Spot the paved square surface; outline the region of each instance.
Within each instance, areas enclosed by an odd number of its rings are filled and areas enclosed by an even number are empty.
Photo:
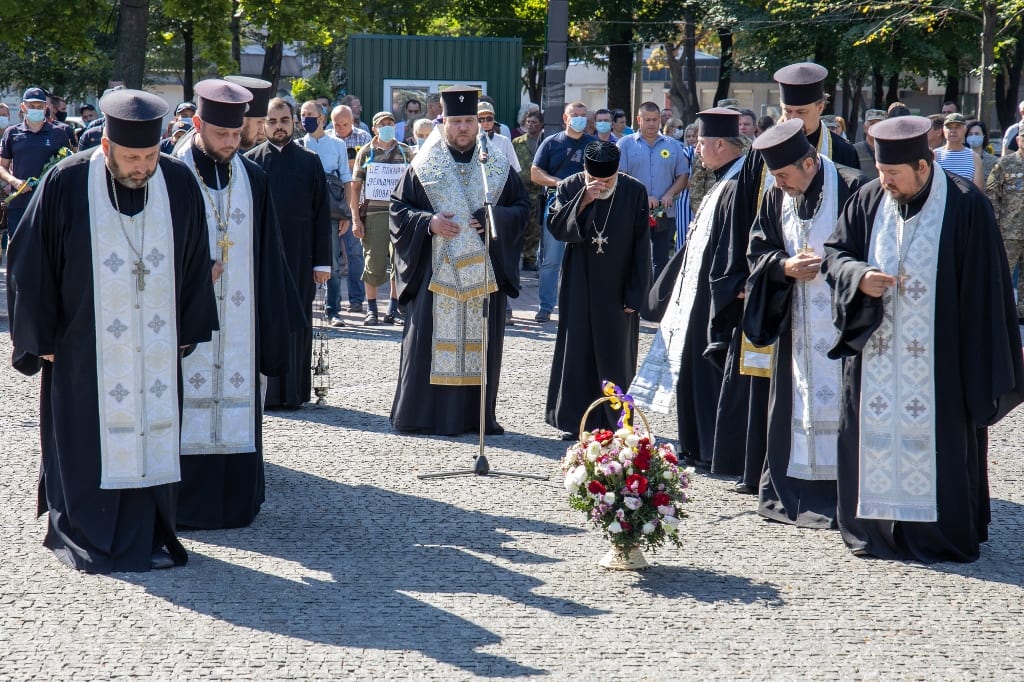
[[[644,573],[611,573],[596,567],[607,545],[567,504],[557,462],[567,445],[541,419],[556,324],[537,325],[525,304],[517,304],[517,322],[506,338],[498,417],[508,433],[487,439],[491,467],[549,474],[548,482],[473,477],[423,482],[415,474],[471,464],[477,438],[403,437],[390,432],[387,420],[398,362],[400,328],[352,326],[331,332],[332,387],[327,405],[266,417],[267,501],[253,526],[239,531],[185,533],[189,566],[161,572],[90,577],[65,568],[41,545],[46,521],[34,517],[38,463],[38,377],[25,378],[11,370],[7,319],[0,315],[0,466],[0,679],[444,679],[537,677],[589,680],[907,680],[1024,679],[1024,411],[1018,409],[991,432],[990,469],[994,519],[979,562],[928,566],[858,559],[847,553],[836,531],[802,530],[766,522],[754,513],[754,498],[728,493],[726,479],[696,475],[683,549],[668,548],[648,557],[655,566]],[[656,435],[676,436],[674,416],[650,415]],[[648,327],[641,338],[645,350],[653,335]]]

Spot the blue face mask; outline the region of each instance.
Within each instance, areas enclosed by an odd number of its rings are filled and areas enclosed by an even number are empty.
[[[600,134],[606,134],[610,132],[612,127],[612,123],[608,121],[599,121],[595,123],[596,131]]]
[[[969,146],[973,148],[981,147],[984,141],[984,136],[979,134],[977,135],[969,135],[966,137],[966,141]]]
[[[301,120],[302,127],[306,132],[311,134],[317,130],[320,126],[317,117],[303,117]]]
[[[377,134],[380,141],[385,143],[393,141],[395,138],[395,126],[381,126],[377,128]]]
[[[583,132],[586,127],[587,121],[586,116],[573,116],[570,120],[570,127],[573,131],[578,132]]]
[[[38,123],[43,122],[46,116],[46,111],[39,109],[27,109],[25,116],[26,121],[33,123]]]

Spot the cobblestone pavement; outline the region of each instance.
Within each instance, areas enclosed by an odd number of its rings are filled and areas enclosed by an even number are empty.
[[[331,332],[332,387],[327,405],[266,417],[267,502],[252,528],[184,535],[191,560],[186,568],[144,574],[82,575],[63,567],[40,545],[46,522],[33,516],[38,469],[37,379],[18,376],[5,360],[0,368],[0,465],[0,679],[443,679],[532,677],[627,680],[1021,679],[1024,674],[1024,468],[1021,455],[1024,411],[1018,410],[991,432],[992,539],[976,564],[927,566],[856,559],[845,550],[836,532],[802,530],[763,521],[753,511],[753,498],[727,493],[725,479],[698,474],[682,550],[666,549],[650,557],[655,566],[642,574],[606,572],[595,565],[607,546],[566,503],[557,462],[565,446],[541,418],[555,325],[538,326],[522,306],[506,341],[498,415],[507,435],[487,439],[491,467],[549,474],[548,482],[473,477],[423,482],[415,474],[471,464],[476,438],[399,437],[387,429],[401,331],[391,327],[351,327]],[[675,419],[652,415],[654,431],[674,438]],[[11,355],[6,318],[0,316],[0,357]]]

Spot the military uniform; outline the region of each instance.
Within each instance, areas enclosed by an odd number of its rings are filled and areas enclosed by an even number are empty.
[[[1020,153],[1011,153],[1001,158],[987,178],[986,193],[994,208],[998,225],[1003,238],[1011,272],[1020,263],[1022,270],[1018,277],[1017,289],[1018,299],[1018,318],[1024,318],[1024,160]]]
[[[523,266],[525,270],[537,270],[537,253],[540,243],[541,232],[540,221],[540,215],[543,206],[541,197],[546,196],[543,187],[532,182],[530,176],[532,164],[539,141],[531,146],[528,135],[524,134],[512,140],[512,144],[520,163],[520,177],[527,190],[530,200],[530,212],[523,240]]]
[[[690,199],[690,204],[692,215],[696,215],[701,201],[710,191],[716,180],[715,173],[704,166],[699,154],[694,154],[689,183]]]

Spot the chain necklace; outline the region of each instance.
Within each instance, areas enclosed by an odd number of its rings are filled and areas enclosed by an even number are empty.
[[[110,180],[114,206],[117,213],[122,232],[130,248],[136,257],[134,266],[131,272],[136,278],[137,289],[140,293],[145,287],[144,276],[152,272],[145,268],[142,253],[145,248],[145,227],[146,209],[148,205],[148,181],[144,188],[144,201],[140,219],[141,235],[140,248],[136,248],[126,228],[124,218],[119,206],[116,184],[113,174],[111,172]],[[129,220],[135,227],[135,217],[131,216]]]
[[[897,293],[901,296],[905,294],[905,285],[910,276],[906,273],[905,266],[906,259],[917,233],[920,221],[915,220],[920,214],[908,219],[903,218],[898,202],[892,200],[892,207],[897,223],[894,237],[897,259]],[[914,221],[913,230],[908,240],[903,239],[906,225],[909,221]],[[906,249],[904,250],[904,241],[906,241]]]
[[[594,226],[596,234],[591,240],[596,247],[596,253],[600,254],[604,252],[603,246],[608,243],[608,239],[604,236],[611,215],[616,193],[614,188],[611,194],[607,212],[601,229],[597,231],[597,223],[594,219]]]
[[[796,197],[792,195],[788,196],[793,213],[800,225],[799,231],[800,245],[798,249],[798,253],[806,253],[813,254],[813,249],[809,243],[809,236],[813,222],[821,208],[825,189],[823,184],[813,211],[808,219],[801,218],[798,209]]]
[[[230,160],[227,165],[228,181],[226,190],[227,196],[225,211],[223,216],[219,209],[219,198],[215,201],[207,185],[203,180],[193,153],[193,164],[196,173],[199,178],[199,183],[211,207],[220,237],[216,244],[221,250],[221,262],[228,263],[229,248],[235,244],[229,238],[228,230],[229,226],[228,222],[231,211],[231,195],[233,184],[233,177],[232,164]],[[220,181],[215,162],[214,173],[217,184],[217,192],[221,191]]]

